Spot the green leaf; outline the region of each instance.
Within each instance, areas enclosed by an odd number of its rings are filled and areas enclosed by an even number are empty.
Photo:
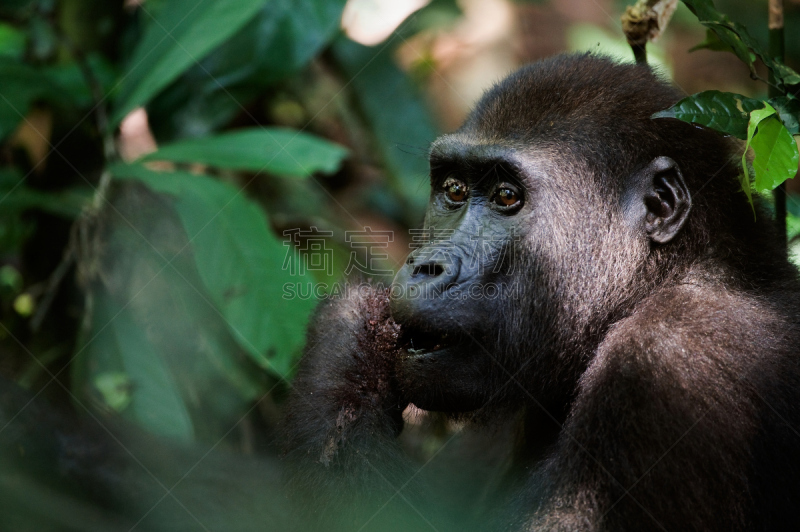
[[[695,14],[701,24],[715,32],[720,41],[729,48],[743,62],[748,65],[752,75],[756,75],[753,53],[762,61],[773,74],[781,85],[791,85],[800,83],[800,75],[780,61],[770,56],[762,47],[757,40],[752,37],[743,25],[733,22],[725,15],[716,10],[711,0],[683,0],[684,4]]]
[[[797,120],[800,120],[800,100],[792,96],[782,96],[780,97],[772,98],[767,102],[774,107],[778,113],[783,124],[792,135],[800,134],[800,125]]]
[[[210,71],[218,73],[217,81],[223,86],[229,86],[259,77],[262,83],[270,83],[284,78],[307,64],[329,41],[339,31],[341,16],[345,4],[345,0],[285,0],[281,2],[267,2],[254,19],[203,63]]]
[[[753,210],[754,218],[755,216],[755,210],[752,198],[752,193],[750,179],[750,170],[747,164],[747,154],[753,137],[757,129],[758,123],[762,120],[774,114],[775,110],[767,104],[763,109],[756,110],[751,113],[748,124],[746,139],[746,144],[741,159],[742,174],[740,175],[742,190],[744,191]]]
[[[52,107],[61,112],[61,116],[82,107],[87,108],[93,104],[90,90],[76,62],[65,63],[55,66],[37,68],[10,58],[0,56],[0,142],[13,132],[29,111],[33,103],[46,102]],[[98,56],[93,55],[88,58],[88,65],[104,87],[110,86],[112,76],[111,67],[107,62]]]
[[[0,218],[18,217],[21,212],[30,209],[36,209],[69,219],[77,217],[94,193],[87,187],[74,187],[61,191],[47,192],[27,187],[22,183],[23,176],[17,169],[0,169]]]
[[[239,419],[268,388],[272,380],[236,342],[221,313],[214,304],[197,270],[196,260],[186,232],[170,197],[160,196],[138,181],[115,181],[112,207],[103,218],[102,257],[90,257],[88,266],[80,256],[78,268],[93,268],[105,281],[93,286],[93,297],[109,299],[113,308],[124,308],[139,330],[144,332],[151,349],[168,371],[191,418],[194,441],[217,443],[229,431],[231,419]],[[104,404],[111,406],[124,404],[125,389],[109,389],[109,380],[101,381],[95,378],[121,372],[131,377],[115,358],[105,360],[106,351],[98,350],[78,359],[71,365],[79,383],[93,391],[93,400],[101,393]],[[113,316],[101,317],[95,320],[97,330]]]
[[[161,147],[158,151],[146,156],[143,161],[169,161],[185,163],[200,163],[214,167],[301,177],[306,177],[316,172],[331,173],[338,169],[347,152],[345,148],[310,134],[284,128],[253,128],[234,131],[215,136],[181,141]]]
[[[761,121],[775,114],[776,110],[769,104],[765,104],[763,108],[751,112],[747,130],[747,136],[746,138],[747,142],[746,147],[749,145]]]
[[[706,32],[705,40],[697,45],[689,49],[689,52],[692,52],[704,49],[715,51],[724,51],[732,53],[736,53],[732,47],[721,40],[715,31],[707,27]],[[750,63],[754,62],[757,59],[754,53],[750,52],[748,58]]]
[[[0,54],[0,130],[0,140],[13,130],[28,112],[31,104],[41,101],[45,101],[61,113],[73,111],[80,107],[88,108],[93,104],[90,89],[77,63],[73,61],[42,67],[35,67]],[[88,66],[104,87],[110,87],[114,76],[111,65],[100,56],[93,53],[87,59]]]
[[[0,58],[0,142],[15,130],[17,126],[28,112],[32,103],[40,100],[57,101],[63,98],[63,93],[51,81],[46,74],[25,64],[6,58]]]
[[[21,60],[24,52],[26,40],[26,36],[24,32],[6,23],[0,23],[0,56],[6,56]]]
[[[61,99],[68,95],[74,106],[85,108],[93,107],[94,103],[92,93],[85,76],[77,62],[71,61],[44,68],[44,72],[48,77],[62,92]],[[98,54],[89,54],[86,58],[86,65],[90,70],[104,92],[109,92],[114,85],[116,76],[113,65],[102,56]]]
[[[753,73],[754,69],[753,64],[759,52],[751,51],[753,49],[748,45],[749,39],[742,38],[742,33],[746,33],[744,28],[729,22],[719,23],[701,20],[701,23],[712,30],[717,36],[721,42],[728,46],[733,53],[744,63],[747,64]],[[760,47],[755,49],[760,51]],[[736,31],[733,27],[737,27]]]
[[[0,204],[5,211],[4,214],[17,213],[29,209],[36,209],[68,219],[74,219],[79,215],[92,196],[92,191],[85,187],[77,187],[60,192],[45,192],[21,186],[13,189],[6,189],[0,186]]]
[[[345,38],[341,38],[334,43],[333,52],[346,77],[351,80],[356,102],[375,137],[375,144],[387,170],[394,190],[403,200],[402,210],[408,223],[417,223],[427,203],[429,191],[427,185],[429,168],[427,154],[428,146],[438,135],[421,96],[403,71],[394,63],[392,47],[383,44],[374,48],[362,46]]]
[[[767,191],[772,190],[785,181],[794,177],[798,169],[798,151],[797,146],[792,136],[774,114],[760,120],[755,134],[749,144],[755,154],[752,164],[755,176],[754,187],[757,191]]]
[[[708,127],[722,133],[735,136],[743,140],[747,138],[747,130],[751,112],[764,107],[764,102],[746,97],[739,94],[712,90],[695,94],[681,100],[669,109],[654,114],[651,118],[676,118],[683,121]]]
[[[746,64],[751,65],[750,50],[737,30],[744,30],[744,28],[737,24],[732,22],[727,16],[717,11],[711,0],[684,0],[684,4],[695,14],[701,24],[714,31],[721,42],[727,46]]]
[[[95,386],[101,394],[105,403],[112,409],[117,412],[121,412],[127,408],[132,400],[131,393],[131,384],[127,374],[120,372],[111,372],[99,373],[94,380]]]
[[[93,335],[80,352],[77,358],[76,389],[85,391],[96,389],[101,393],[109,408],[118,409],[126,402],[119,397],[109,398],[106,377],[110,374],[124,374],[130,382],[130,404],[124,410],[125,416],[153,433],[185,441],[191,441],[194,433],[191,419],[177,386],[168,368],[154,350],[143,329],[136,324],[128,309],[117,305],[107,294],[97,293],[94,299]]]
[[[259,11],[265,0],[219,0],[200,2],[196,0],[170,0],[154,13],[147,11],[151,8],[148,3],[141,6],[147,25],[144,35],[130,58],[128,71],[122,80],[122,85],[111,124],[116,126],[131,109],[145,104],[154,96],[189,68],[202,59],[215,48],[242,28]]]
[[[148,107],[150,122],[156,137],[168,139],[203,136],[227,123],[266,88],[303,68],[338,32],[345,0],[285,0],[266,3],[250,22],[198,64],[189,69],[152,101]]]
[[[294,357],[299,351],[304,341],[305,326],[314,304],[313,298],[284,298],[284,284],[302,283],[306,292],[313,281],[303,273],[291,274],[283,268],[285,258],[294,258],[294,251],[286,248],[271,232],[264,211],[233,186],[205,176],[179,172],[157,172],[138,165],[115,165],[111,170],[115,178],[139,180],[155,191],[174,196],[176,209],[193,247],[198,271],[213,301],[224,317],[235,338],[250,354],[257,363],[282,377],[290,375]]]
[[[789,85],[795,85],[800,84],[800,74],[796,71],[790,67],[780,62],[775,61],[774,65],[770,68],[776,69],[778,74],[777,77],[782,80],[784,84]]]

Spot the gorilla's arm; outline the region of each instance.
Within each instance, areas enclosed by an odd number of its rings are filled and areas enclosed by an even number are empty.
[[[356,529],[369,522],[368,529],[414,530],[426,526],[417,513],[425,504],[414,472],[401,451],[397,438],[403,426],[402,413],[406,405],[397,388],[394,369],[399,352],[398,347],[399,328],[389,316],[387,293],[368,285],[352,286],[345,297],[328,300],[320,304],[310,326],[305,353],[295,380],[284,423],[285,443],[290,495],[312,515],[320,529],[333,530],[335,522],[348,529],[357,523]]]

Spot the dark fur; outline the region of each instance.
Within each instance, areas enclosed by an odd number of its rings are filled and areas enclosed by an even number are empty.
[[[526,420],[512,473],[522,481],[497,522],[516,530],[774,530],[800,527],[795,506],[800,500],[800,365],[800,292],[796,273],[777,241],[769,217],[758,203],[756,220],[738,183],[738,166],[732,159],[741,146],[703,129],[675,120],[649,118],[681,97],[645,67],[618,64],[587,55],[559,57],[525,67],[489,90],[460,130],[433,143],[431,159],[434,176],[438,170],[481,178],[483,165],[506,164],[509,152],[522,161],[537,161],[539,177],[522,176],[535,204],[528,213],[509,278],[524,286],[522,297],[495,304],[491,327],[481,330],[469,320],[469,307],[437,307],[435,300],[404,311],[400,324],[443,323],[442,312],[458,316],[456,327],[472,329],[486,353],[470,352],[470,360],[491,359],[483,419],[501,415]],[[364,467],[352,463],[353,453],[378,453],[393,448],[393,414],[364,386],[371,372],[392,372],[390,359],[364,349],[358,334],[371,334],[369,327],[352,324],[353,315],[364,321],[375,313],[352,310],[364,304],[351,300],[332,312],[323,310],[313,330],[288,427],[296,461],[309,460],[300,470],[316,469],[317,480],[306,475],[306,485],[324,481],[328,470],[364,475]],[[624,225],[624,203],[637,172],[662,155],[676,161],[692,197],[691,212],[676,238],[659,245]],[[410,382],[403,383],[403,356],[391,396],[392,413],[406,401],[427,400]],[[338,440],[335,454],[325,451],[340,417],[349,412],[360,412],[348,425],[367,427]],[[462,368],[454,367],[453,382],[438,372],[430,393],[446,395],[448,383],[464,389]],[[321,393],[312,410],[300,405],[302,398]],[[414,376],[425,379],[424,368]]]

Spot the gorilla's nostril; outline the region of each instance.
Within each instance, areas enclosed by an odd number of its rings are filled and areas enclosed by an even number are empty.
[[[411,276],[424,275],[432,277],[436,277],[443,274],[445,270],[443,266],[435,263],[430,263],[426,264],[423,264],[415,267]]]

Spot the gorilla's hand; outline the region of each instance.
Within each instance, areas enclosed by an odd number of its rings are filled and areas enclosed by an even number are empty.
[[[394,439],[402,427],[402,411],[406,405],[402,400],[397,388],[394,368],[400,352],[398,347],[399,327],[390,317],[387,291],[363,284],[349,289],[344,297],[330,299],[320,304],[310,326],[305,353],[296,379],[285,426],[289,453],[306,460],[310,457],[326,466],[334,462],[348,462],[347,455],[363,453],[374,447],[374,439]]]

